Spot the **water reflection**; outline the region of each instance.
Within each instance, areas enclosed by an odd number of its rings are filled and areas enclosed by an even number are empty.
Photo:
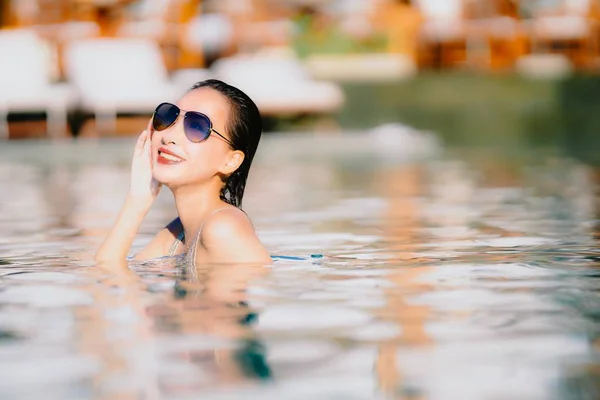
[[[494,149],[450,149],[433,157],[402,155],[372,147],[370,139],[345,134],[336,139],[268,135],[257,158],[245,203],[260,235],[273,254],[303,256],[305,261],[283,260],[268,268],[210,266],[188,271],[177,258],[124,265],[116,264],[97,266],[88,261],[111,224],[127,187],[131,140],[55,145],[39,143],[9,143],[0,148],[0,367],[0,398],[37,398],[42,393],[59,398],[276,398],[395,398],[399,399],[494,398],[543,398],[580,399],[597,397],[600,342],[598,260],[600,170],[563,155],[559,149],[521,149],[505,156]],[[140,246],[175,214],[171,198],[164,192],[146,220],[134,246]],[[314,253],[325,254],[324,258],[309,258]]]
[[[126,395],[159,398],[163,396],[179,396],[222,387],[234,387],[271,379],[272,372],[266,360],[265,347],[253,331],[253,326],[260,316],[248,302],[246,290],[249,281],[266,276],[268,270],[263,267],[251,266],[205,266],[195,271],[190,271],[180,265],[162,262],[140,264],[130,270],[127,264],[100,265],[99,270],[89,270],[93,276],[102,277],[102,282],[83,289],[94,296],[94,307],[77,311],[76,318],[80,323],[80,352],[102,360],[103,369],[93,376],[94,386],[107,397]]]
[[[412,390],[409,383],[404,387],[404,374],[397,359],[399,346],[408,346],[419,348],[433,344],[425,329],[425,324],[431,316],[432,308],[426,305],[410,304],[410,295],[431,290],[430,285],[424,285],[418,281],[419,276],[431,270],[426,261],[419,255],[418,244],[421,240],[421,232],[423,225],[419,199],[424,195],[427,177],[423,166],[409,165],[378,170],[375,178],[380,184],[378,193],[389,202],[383,225],[383,238],[388,244],[387,248],[394,254],[395,262],[400,262],[411,267],[394,269],[385,277],[394,285],[386,289],[386,305],[376,312],[384,321],[392,322],[401,332],[380,341],[376,367],[380,387],[383,393],[406,398],[418,398],[421,393]]]

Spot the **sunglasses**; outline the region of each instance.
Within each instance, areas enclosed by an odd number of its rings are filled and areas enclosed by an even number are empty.
[[[182,110],[176,105],[169,103],[160,103],[155,110],[152,119],[152,125],[155,131],[161,131],[166,129],[175,124],[179,117],[183,113],[184,132],[189,141],[195,143],[199,143],[208,139],[212,131],[233,147],[233,143],[227,138],[212,128],[212,123],[208,116],[202,113],[194,111],[186,111]]]

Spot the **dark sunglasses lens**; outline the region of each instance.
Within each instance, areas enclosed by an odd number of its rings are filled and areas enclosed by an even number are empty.
[[[192,112],[187,112],[184,119],[184,131],[188,139],[192,142],[201,142],[207,139],[210,134],[210,120],[204,115]]]
[[[153,128],[158,131],[161,131],[171,126],[176,120],[179,114],[179,110],[176,106],[169,104],[160,104],[156,109],[153,118]]]

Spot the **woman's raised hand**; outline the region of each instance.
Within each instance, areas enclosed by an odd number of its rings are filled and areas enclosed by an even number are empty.
[[[125,260],[138,230],[145,216],[159,192],[161,185],[153,178],[151,150],[151,125],[149,124],[139,137],[135,146],[131,170],[131,179],[129,193],[117,219],[103,243],[94,257],[96,261],[104,261]]]
[[[154,179],[152,171],[153,164],[151,150],[151,123],[149,123],[147,128],[140,135],[135,146],[131,170],[131,178],[129,194],[130,199],[143,206],[150,207],[160,190],[161,184]]]

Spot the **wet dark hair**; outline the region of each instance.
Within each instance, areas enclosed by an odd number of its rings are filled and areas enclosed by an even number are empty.
[[[219,196],[222,200],[236,207],[240,208],[251,164],[257,149],[262,133],[262,119],[258,108],[248,95],[237,88],[219,80],[211,79],[198,82],[191,87],[190,91],[201,88],[210,88],[219,92],[227,98],[230,108],[229,118],[224,128],[231,141],[233,150],[241,150],[244,154],[244,160],[237,170],[224,179],[224,185]]]

